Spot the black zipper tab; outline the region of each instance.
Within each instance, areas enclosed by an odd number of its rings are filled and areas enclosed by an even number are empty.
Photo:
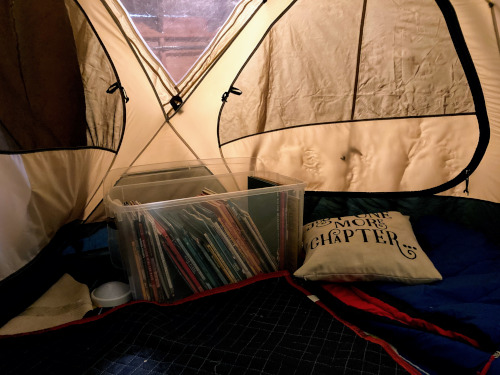
[[[463,193],[467,193],[465,194],[469,195],[469,181],[470,171],[471,170],[467,169],[465,171],[466,178],[465,181],[466,185],[464,190]]]
[[[235,87],[231,86],[229,90],[228,91],[223,93],[222,97],[222,101],[225,102],[227,102],[227,97],[228,99],[229,94],[242,95],[242,91],[239,89]]]

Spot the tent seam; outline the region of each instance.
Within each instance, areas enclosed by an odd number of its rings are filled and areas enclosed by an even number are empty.
[[[499,52],[500,52],[500,36],[498,26],[496,20],[495,11],[494,6],[495,8],[495,3],[491,0],[487,0],[488,4],[489,4],[492,20],[494,30],[497,42],[497,44]]]
[[[363,0],[363,5],[360,23],[360,27],[358,43],[357,59],[353,90],[353,99],[351,113],[351,120],[354,119],[356,104],[359,76],[360,65],[361,59],[362,45],[364,29],[366,13],[367,4],[367,0]]]

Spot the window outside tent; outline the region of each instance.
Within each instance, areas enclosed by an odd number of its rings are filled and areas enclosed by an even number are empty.
[[[178,84],[203,53],[239,2],[238,0],[121,0],[135,26],[150,49],[162,64],[174,82]]]

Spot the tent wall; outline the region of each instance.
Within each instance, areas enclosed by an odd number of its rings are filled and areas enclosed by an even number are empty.
[[[105,9],[99,2],[87,1],[80,4],[108,50],[130,99],[126,106],[127,123],[118,154],[110,150],[91,148],[66,149],[24,153],[18,157],[7,155],[0,155],[0,162],[3,170],[15,172],[12,183],[2,185],[0,252],[2,259],[0,266],[0,279],[7,277],[35,258],[42,248],[47,245],[61,226],[75,220],[84,220],[90,217],[95,220],[104,220],[104,211],[99,204],[102,199],[102,182],[111,167],[122,167],[131,165],[152,138],[165,123],[164,113],[149,82],[145,78],[144,73],[121,34]],[[174,134],[163,146],[171,151],[170,160],[185,159],[194,159],[192,155]],[[75,33],[81,32],[84,19],[78,12],[74,14],[74,2],[69,2],[69,7]],[[87,50],[89,46],[85,38],[80,38],[75,34],[75,40],[79,51]],[[87,69],[85,80],[93,77]],[[94,114],[99,121],[99,112]],[[41,22],[39,31],[45,26]],[[86,68],[82,63],[81,70]],[[87,109],[92,105],[88,102]]]
[[[196,152],[197,156],[202,159],[208,159],[221,157],[217,134],[217,120],[222,94],[228,90],[234,77],[265,33],[267,29],[292,1],[271,1],[264,4],[235,39],[213,67],[208,71],[194,91],[184,98],[185,102],[179,110],[170,121],[172,125],[186,141]],[[158,153],[165,137],[161,131],[151,143],[150,147],[143,153],[141,162],[159,162],[165,157],[165,153]],[[252,156],[242,151],[241,156]]]
[[[58,228],[73,220],[100,220],[104,218],[102,206],[102,181],[110,169],[151,163],[223,157],[258,157],[269,168],[289,176],[307,180],[309,190],[360,192],[410,192],[441,186],[447,189],[442,194],[500,202],[500,107],[500,56],[498,36],[495,31],[492,15],[499,19],[498,5],[491,8],[487,1],[469,0],[438,1],[447,19],[458,18],[458,28],[447,26],[455,41],[463,35],[465,44],[455,43],[458,54],[469,54],[474,65],[463,67],[469,77],[476,75],[484,100],[475,101],[475,114],[462,113],[451,117],[438,116],[415,119],[396,119],[372,122],[350,122],[292,128],[253,135],[229,142],[222,146],[218,126],[223,103],[221,97],[230,87],[272,26],[282,21],[281,16],[301,0],[244,1],[245,6],[238,10],[243,16],[234,18],[235,28],[217,36],[219,43],[178,86],[174,85],[146,48],[118,4],[110,0],[82,0],[77,3],[68,0],[67,7],[74,10],[73,3],[82,8],[85,15],[70,18],[77,37],[80,23],[88,18],[107,51],[130,101],[126,105],[126,123],[119,146],[107,147],[89,144],[83,148],[47,150],[16,155],[0,155],[0,168],[13,177],[2,183],[1,202],[0,279],[7,277],[32,260],[54,235]],[[478,146],[485,146],[485,141],[489,141],[485,154],[466,184],[465,173],[471,160],[478,161],[481,155],[473,155]],[[350,2],[340,1],[323,3],[332,6],[372,6],[381,2],[374,0]],[[169,102],[176,93],[185,101],[176,113]],[[75,38],[75,44],[79,52],[86,48],[85,39]],[[458,177],[461,182],[453,187],[441,184]],[[320,6],[322,1],[308,2],[310,6]],[[235,97],[231,93],[227,99],[229,104]]]
[[[109,54],[115,65],[127,94],[130,99],[126,106],[127,112],[127,122],[126,129],[119,152],[113,162],[112,168],[120,168],[127,167],[133,164],[161,128],[166,135],[160,147],[164,151],[164,161],[189,160],[196,158],[190,150],[170,128],[165,118],[168,108],[164,109],[161,104],[170,99],[169,93],[157,93],[154,88],[156,82],[149,80],[144,70],[149,65],[145,64],[141,65],[136,56],[123,36],[122,30],[118,26],[105,7],[101,2],[82,0],[80,4],[91,20],[98,34],[107,48]],[[102,187],[87,206],[83,216],[85,218],[92,214],[91,220],[103,219],[104,212],[101,205],[97,212],[92,212],[102,200]],[[125,26],[129,26],[126,21],[122,20]],[[134,44],[138,44],[139,40],[134,40]]]
[[[464,172],[479,145],[480,138],[488,137],[484,129],[480,132],[476,116],[467,114],[474,106],[465,107],[464,116],[442,118],[425,118],[418,121],[400,119],[395,130],[391,123],[356,124],[338,126],[341,141],[338,148],[331,147],[329,142],[317,142],[312,139],[330,139],[335,143],[339,139],[333,126],[320,126],[257,135],[223,145],[217,128],[222,102],[220,96],[228,90],[269,29],[276,23],[281,22],[279,18],[295,1],[272,1],[264,4],[222,55],[213,68],[209,69],[194,91],[183,98],[185,102],[177,113],[160,130],[135,161],[136,165],[197,157],[202,158],[251,156],[260,158],[271,168],[308,181],[310,190],[368,192],[380,192],[417,191],[437,187],[455,178],[460,178],[462,183],[447,189],[444,194],[500,201],[496,182],[482,166],[465,182]],[[489,66],[488,62],[498,62],[498,50],[489,4],[472,1],[454,1],[450,4],[456,8],[459,25],[458,30],[447,25],[455,43],[463,32],[467,49],[459,53],[470,53],[474,61],[472,75],[477,73],[481,87],[490,86],[484,92],[488,116],[483,116],[481,120],[491,127],[492,137],[483,164],[498,164],[497,146],[498,120],[490,115],[498,104],[497,64]],[[191,153],[186,149],[165,147],[165,143],[176,139],[178,134],[195,153]],[[447,19],[454,19],[454,10],[447,1],[439,1]],[[374,144],[369,142],[374,137],[385,145],[377,155],[373,154]],[[362,7],[362,1],[335,4],[340,10],[345,5]],[[393,147],[404,156],[399,165],[391,151]],[[368,7],[376,8],[381,2],[368,0]],[[319,174],[317,166],[320,160],[326,168]],[[118,35],[110,35],[108,44],[113,44]],[[368,135],[359,130],[369,128],[374,134]],[[380,17],[390,17],[383,10],[378,13]],[[447,29],[444,22],[440,21],[439,30]],[[386,138],[379,135],[385,132],[395,135]],[[168,96],[157,86],[161,98]],[[478,34],[475,25],[481,24],[482,32]],[[419,2],[408,2],[412,8],[418,6]],[[229,95],[228,101],[235,100],[236,96]],[[486,59],[482,67],[481,58]],[[454,47],[460,49],[459,43]]]
[[[445,124],[441,118],[412,119],[401,119],[381,122],[373,121],[340,124],[330,127],[322,125],[289,129],[287,132],[273,132],[231,143],[222,147],[224,156],[233,156],[243,149],[249,152],[256,152],[268,167],[273,170],[286,170],[293,175],[308,182],[308,189],[319,191],[384,192],[415,191],[433,188],[453,179],[471,160],[478,139],[477,124],[475,117],[471,116],[457,125],[452,117]],[[317,139],[335,139],[335,147],[329,142],[320,143]],[[465,133],[468,148],[462,149],[465,145],[462,137]]]
[[[309,183],[309,189],[328,191],[373,192],[408,192],[434,189],[452,180],[468,167],[479,142],[477,122],[469,86],[441,12],[434,1],[407,1],[400,3],[380,1],[317,2],[313,10],[306,1],[299,1],[274,25],[240,72],[232,85],[242,90],[241,96],[231,95],[221,107],[218,132],[224,155],[235,154],[242,143],[259,151],[275,170],[288,170]]]
[[[293,6],[293,1],[266,2],[260,10],[207,75],[170,122],[201,158],[248,156],[261,158],[271,168],[292,176],[305,179],[309,184],[308,189],[329,191],[346,190],[356,192],[410,192],[442,186],[444,194],[496,201],[500,201],[497,177],[491,177],[491,168],[499,163],[497,142],[499,125],[495,112],[498,105],[499,55],[488,4],[474,1],[460,1],[450,3],[458,8],[457,15],[460,27],[464,23],[463,31],[466,45],[473,59],[478,59],[480,64],[466,67],[468,76],[478,75],[480,87],[487,86],[484,93],[487,113],[480,113],[484,108],[474,108],[479,114],[442,118],[427,118],[412,126],[412,130],[394,136],[400,146],[386,138],[386,150],[381,149],[377,157],[370,158],[372,136],[381,135],[391,124],[377,124],[381,129],[365,139],[356,132],[346,131],[346,125],[337,127],[343,142],[339,143],[333,126],[323,125],[313,128],[271,132],[249,137],[219,147],[219,140],[216,135],[219,112],[222,104],[220,98],[222,93],[228,91],[238,74],[270,27],[288,6]],[[475,150],[480,147],[479,142],[488,141],[488,124],[491,129],[491,139],[483,162],[488,168],[480,167],[471,176],[466,190],[465,169],[471,161]],[[143,154],[143,161],[155,161],[159,144],[164,137],[161,133],[151,143],[152,148]],[[336,162],[336,167],[320,172],[308,167],[320,161],[326,166]],[[391,154],[391,148],[399,149],[403,146],[406,157],[398,161]],[[443,1],[446,19],[454,20],[454,11],[447,1]],[[460,28],[449,30],[460,49]],[[463,182],[454,187],[442,185],[455,178]],[[419,135],[426,132],[431,135],[432,141],[427,144],[425,138],[418,140]],[[352,129],[360,129],[366,125],[352,123]],[[368,160],[374,160],[371,164],[360,159],[360,152]],[[351,163],[345,163],[348,158],[347,152],[352,152]],[[471,26],[481,24],[483,33]],[[408,120],[398,121],[404,129]],[[409,162],[411,155],[417,153],[417,157]],[[379,3],[375,1],[369,1],[368,6]],[[481,125],[476,119],[481,114]],[[228,102],[236,97],[229,95]],[[459,53],[467,55],[467,49]],[[475,11],[467,11],[468,6]]]

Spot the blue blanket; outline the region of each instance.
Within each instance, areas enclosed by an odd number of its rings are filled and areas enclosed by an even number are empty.
[[[375,283],[356,285],[362,291],[396,307],[401,311],[413,317],[425,320],[439,327],[462,334],[475,340],[475,345],[427,331],[421,327],[417,328],[408,326],[377,317],[368,318],[363,315],[363,328],[372,333],[380,336],[396,346],[401,354],[418,365],[426,372],[433,374],[474,374],[483,370],[489,374],[500,374],[500,360],[495,360],[494,354],[500,347],[500,248],[490,242],[480,233],[436,217],[422,217],[412,225],[420,244],[443,277],[442,281],[430,284],[410,286],[396,283]]]

